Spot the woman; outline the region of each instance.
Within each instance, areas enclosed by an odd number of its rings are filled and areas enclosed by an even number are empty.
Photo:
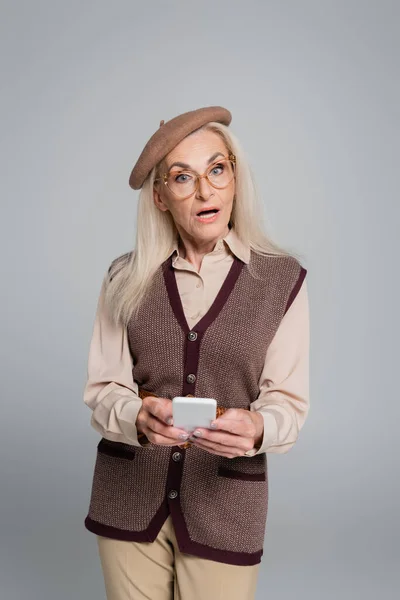
[[[132,171],[129,182],[132,189],[140,189],[136,249],[112,261],[102,284],[90,349],[84,401],[93,410],[91,424],[103,436],[98,444],[90,504],[84,526],[96,534],[108,600],[148,599],[155,600],[250,600],[254,597],[258,570],[262,555],[268,502],[267,452],[285,453],[294,445],[309,410],[308,377],[309,330],[306,273],[298,259],[275,246],[262,231],[261,216],[249,168],[238,141],[229,128],[231,113],[222,107],[206,107],[180,115],[164,123],[148,141]],[[182,395],[216,398],[219,415],[210,428],[187,432],[173,426],[171,398]]]

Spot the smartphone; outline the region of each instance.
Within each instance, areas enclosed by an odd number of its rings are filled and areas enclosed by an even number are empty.
[[[182,397],[175,397],[172,399],[173,421],[174,427],[182,428],[189,432],[191,432],[198,427],[209,428],[212,421],[216,419],[216,415],[217,403],[215,399],[211,398],[189,397],[184,396]]]

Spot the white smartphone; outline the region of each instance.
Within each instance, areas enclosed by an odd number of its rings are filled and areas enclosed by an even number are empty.
[[[209,428],[211,423],[216,417],[216,413],[217,403],[215,399],[211,398],[189,397],[184,396],[182,397],[174,397],[172,401],[173,417],[173,423],[174,427],[182,428],[189,432],[191,432],[198,427]]]

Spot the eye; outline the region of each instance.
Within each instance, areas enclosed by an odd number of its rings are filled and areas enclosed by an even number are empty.
[[[179,175],[175,176],[174,177],[174,181],[178,183],[187,183],[190,179],[191,178],[190,174],[186,173],[180,173]]]
[[[211,170],[210,171],[211,174],[215,175],[219,175],[223,172],[225,167],[224,166],[224,165],[220,163],[218,164],[213,166]]]

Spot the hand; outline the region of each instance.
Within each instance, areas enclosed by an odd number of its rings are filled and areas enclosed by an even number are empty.
[[[215,429],[200,428],[196,429],[190,440],[193,444],[211,453],[231,458],[242,456],[248,451],[259,445],[262,441],[264,428],[264,420],[260,413],[243,409],[228,409],[223,415],[214,421]]]
[[[171,446],[184,444],[190,435],[186,431],[172,426],[172,401],[167,398],[148,396],[142,400],[142,406],[139,411],[136,422],[137,431],[144,434],[150,442],[154,444]]]

